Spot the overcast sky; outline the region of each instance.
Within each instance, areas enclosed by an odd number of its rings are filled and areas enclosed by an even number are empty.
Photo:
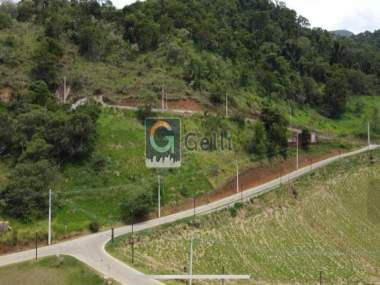
[[[298,14],[300,14],[309,19],[313,27],[321,27],[328,30],[346,29],[355,33],[359,33],[367,30],[372,31],[380,29],[380,0],[285,0],[288,7],[296,10]],[[121,8],[128,4],[135,2],[135,0],[111,0],[117,8]]]

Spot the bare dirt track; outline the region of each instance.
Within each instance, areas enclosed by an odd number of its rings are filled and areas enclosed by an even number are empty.
[[[291,157],[285,160],[277,160],[267,164],[263,164],[260,166],[242,171],[239,176],[239,186],[240,192],[262,184],[288,174],[296,169],[296,162],[294,157]],[[227,181],[223,186],[208,193],[206,193],[199,197],[196,197],[195,201],[196,207],[207,204],[219,200],[237,193],[236,180],[236,176]],[[316,162],[324,160],[330,157],[338,155],[344,152],[342,149],[333,149],[325,154],[300,155],[299,160],[299,168],[304,167]],[[194,206],[194,200],[191,198],[175,205],[169,205],[162,210],[163,215],[167,215],[193,208]],[[151,218],[155,217],[153,214]]]
[[[167,109],[172,110],[183,110],[197,112],[202,112],[203,110],[201,103],[194,99],[168,99],[166,103],[167,105]],[[132,98],[125,98],[121,100],[118,104],[119,106],[132,107],[141,107],[145,105],[146,105],[141,99],[130,97]],[[153,108],[161,108],[161,102],[157,102],[157,103],[152,105]]]

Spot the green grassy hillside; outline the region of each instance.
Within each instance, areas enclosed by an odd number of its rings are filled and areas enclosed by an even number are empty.
[[[73,258],[68,256],[62,256],[58,257],[51,257],[39,259],[38,261],[31,261],[0,268],[0,284],[7,285],[22,285],[26,284],[31,285],[37,285],[41,284],[52,285],[90,285],[113,284],[117,284],[116,282],[108,281],[108,284],[102,277],[85,265]]]
[[[305,126],[316,130],[320,130],[322,133],[341,136],[342,137],[353,137],[366,138],[367,134],[367,124],[369,120],[371,125],[372,135],[374,139],[378,139],[380,134],[380,117],[379,113],[380,107],[380,98],[373,96],[362,96],[360,97],[353,97],[348,100],[346,113],[339,120],[332,120],[322,116],[314,110],[306,107],[298,106],[294,106],[290,107],[280,102],[278,104],[284,113],[288,114],[288,119],[292,125]]]
[[[233,151],[183,151],[183,161],[181,169],[165,170],[158,171],[147,169],[144,161],[145,143],[144,125],[136,118],[135,112],[123,112],[104,109],[101,114],[97,124],[97,137],[95,145],[95,150],[91,157],[80,162],[65,165],[52,192],[60,203],[53,206],[53,231],[56,239],[88,230],[89,223],[96,220],[102,228],[121,224],[120,204],[130,191],[156,191],[157,175],[161,175],[163,191],[162,205],[169,207],[177,205],[194,196],[199,196],[223,185],[235,175],[236,171],[235,160],[238,159],[241,171],[259,166],[272,164],[280,158],[273,161],[259,160],[253,155],[247,152],[246,147],[253,135],[253,125],[248,121],[243,127],[233,120],[213,117],[194,116],[181,118],[182,126],[182,133],[193,132],[197,133],[199,138],[210,134],[222,128],[231,132],[233,144]],[[9,245],[22,245],[33,239],[36,231],[40,234],[41,242],[46,240],[47,228],[47,219],[35,220],[31,223],[27,224],[5,216],[0,217],[9,221],[15,231],[1,236],[1,241]],[[343,144],[330,142],[312,146],[308,152],[300,152],[306,155],[316,155],[325,154],[332,150],[341,148]],[[7,169],[3,163],[4,172],[0,174],[0,179],[4,181]],[[295,150],[292,146],[289,150],[290,156],[294,155]],[[99,170],[97,166],[99,159],[103,165]]]
[[[226,273],[237,274],[251,274],[253,281],[240,283],[229,282],[228,284],[255,284],[259,280],[265,283],[288,284],[316,284],[319,279],[319,272],[323,271],[324,284],[354,284],[375,282],[380,280],[380,255],[378,250],[380,243],[379,201],[378,197],[380,174],[380,151],[374,154],[374,165],[370,165],[368,153],[344,160],[317,171],[292,183],[252,201],[239,210],[236,216],[229,210],[147,231],[137,235],[135,248],[136,260],[135,266],[144,271],[154,274],[168,274],[183,273],[187,263],[190,239],[195,237],[193,272],[201,274],[219,274],[224,269]],[[117,240],[114,245],[109,244],[108,249],[115,256],[130,264],[130,247],[127,241],[130,235]]]
[[[69,101],[73,101],[77,98],[84,97],[90,97],[101,94],[112,103],[127,104],[131,100],[142,105],[148,103],[158,107],[160,103],[161,89],[163,85],[169,99],[183,99],[191,97],[206,106],[210,107],[207,96],[198,91],[191,88],[183,79],[182,68],[174,65],[168,68],[165,51],[161,50],[145,54],[132,54],[129,48],[125,47],[125,55],[120,58],[111,58],[101,61],[91,61],[80,55],[77,46],[67,39],[62,43],[64,54],[60,63],[60,73],[61,81],[57,84],[62,84],[64,75],[71,88]],[[5,64],[0,64],[0,89],[5,86],[11,86],[14,93],[21,94],[25,93],[35,64],[35,53],[39,49],[41,40],[44,36],[44,31],[42,27],[34,23],[15,22],[11,27],[0,31],[0,44],[5,47],[0,52],[0,61]],[[254,94],[250,96],[252,100]]]

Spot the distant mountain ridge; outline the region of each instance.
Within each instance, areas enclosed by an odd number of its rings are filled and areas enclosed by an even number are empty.
[[[337,30],[333,31],[330,31],[330,33],[338,37],[350,37],[355,35],[354,33],[348,30]]]

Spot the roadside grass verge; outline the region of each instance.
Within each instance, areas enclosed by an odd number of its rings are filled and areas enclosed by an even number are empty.
[[[89,267],[70,256],[60,256],[58,257],[53,257],[41,258],[37,261],[30,261],[4,267],[0,267],[0,284],[7,285],[22,285],[26,284],[31,285],[38,285],[42,284],[49,285],[84,285],[119,284],[111,280],[107,281]]]

